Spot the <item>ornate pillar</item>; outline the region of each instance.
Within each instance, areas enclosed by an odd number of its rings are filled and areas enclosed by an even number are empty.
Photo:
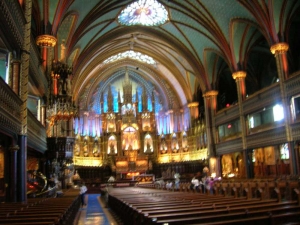
[[[233,79],[236,81],[238,98],[239,111],[242,135],[243,146],[243,150],[247,148],[246,143],[246,124],[243,109],[243,101],[245,100],[246,92],[246,87],[245,83],[246,73],[245,71],[237,71],[232,74]]]
[[[19,96],[19,90],[20,74],[20,66],[21,62],[22,61],[18,60],[15,59],[11,61],[12,69],[12,76],[11,85],[13,86],[11,86],[13,91]]]
[[[10,197],[12,202],[17,202],[17,194],[18,196],[17,189],[17,185],[18,181],[17,176],[17,171],[18,167],[17,162],[17,151],[19,150],[19,146],[17,145],[10,147],[11,155],[11,166],[10,171],[11,169],[10,180]]]
[[[242,136],[243,156],[244,156],[243,159],[245,162],[244,166],[245,165],[246,174],[248,177],[249,171],[249,166],[246,166],[246,162],[248,161],[247,147],[246,138],[247,134],[246,123],[244,114],[243,109],[243,101],[245,100],[246,94],[246,87],[245,83],[246,73],[245,71],[237,71],[232,74],[233,79],[236,81],[237,89],[239,112],[240,121],[241,127]]]
[[[214,116],[216,112],[217,104],[216,98],[218,94],[218,91],[212,90],[210,91],[208,91],[204,94],[203,94],[205,106],[205,117],[206,123],[207,137],[207,141],[208,157],[212,157],[216,155],[215,147],[216,139],[215,125]]]
[[[290,159],[289,157],[290,168],[290,172],[292,175],[296,173],[296,165],[294,160],[295,158],[295,151],[293,143],[293,137],[292,137],[290,124],[291,120],[290,108],[289,106],[288,97],[286,93],[285,85],[284,81],[288,78],[288,65],[287,52],[289,48],[289,44],[283,42],[281,43],[277,43],[271,46],[270,51],[275,55],[277,67],[278,77],[279,77],[280,91],[281,99],[284,112],[285,131],[286,135],[286,139],[288,143],[289,151]]]
[[[31,29],[32,7],[32,0],[25,1],[24,14],[25,20],[24,28],[22,49],[21,54],[21,58],[20,89],[20,97],[23,103],[20,110],[21,114],[21,131],[18,139],[21,140],[21,145],[19,144],[22,150],[22,152],[19,158],[18,167],[19,178],[22,179],[23,175],[25,181],[21,180],[18,182],[19,190],[20,192],[18,201],[22,202],[27,201],[27,192],[26,194],[27,187],[26,180],[27,176],[25,172],[23,174],[22,172],[27,170],[26,162],[27,150],[27,126],[28,128],[27,119],[27,102],[28,96],[29,68],[31,41]]]

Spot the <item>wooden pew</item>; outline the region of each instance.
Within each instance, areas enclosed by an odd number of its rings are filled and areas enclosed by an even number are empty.
[[[176,225],[186,224],[209,225],[229,225],[233,224],[254,225],[252,224],[259,225],[264,225],[268,224],[277,225],[287,224],[294,225],[298,225],[299,221],[300,211],[289,212],[285,213],[285,212],[282,213],[280,208],[277,214],[272,214],[276,210],[271,211],[267,211],[264,215],[262,212],[251,213],[247,212],[243,213],[236,213],[232,214],[220,215],[201,217],[185,218],[186,219],[169,220],[153,221],[149,224],[163,224]]]
[[[78,193],[78,189],[72,193],[72,191],[63,196],[59,198],[32,199],[28,199],[27,204],[19,203],[0,203],[0,224],[18,224],[22,225],[37,224],[60,224],[64,223],[69,224],[74,220],[80,206],[80,201]]]
[[[226,220],[230,220],[244,219],[250,217],[255,217],[263,215],[271,215],[284,213],[283,212],[288,209],[290,213],[291,212],[295,213],[300,212],[300,206],[297,204],[292,204],[287,203],[283,205],[279,203],[277,204],[268,204],[270,205],[265,204],[257,206],[235,207],[228,207],[227,209],[215,210],[203,210],[196,212],[191,211],[189,212],[178,212],[176,215],[171,213],[165,214],[158,214],[147,217],[151,220],[146,220],[149,224],[153,223],[158,224],[188,224],[193,223],[202,224],[206,224],[214,222],[225,222]]]
[[[257,187],[256,191],[257,197],[261,198],[262,199],[268,199],[267,192],[267,185],[266,181],[260,181],[258,182],[257,183]]]
[[[154,223],[185,224],[190,224],[183,221],[187,218],[193,218],[198,221],[196,223],[200,222],[201,218],[206,217],[208,223],[210,217],[218,223],[217,219],[213,217],[220,214],[220,219],[222,219],[222,214],[227,220],[231,220],[230,216],[228,219],[225,215],[236,213],[241,220],[246,216],[253,212],[253,218],[257,218],[262,212],[266,214],[271,212],[273,215],[288,211],[296,215],[298,211],[300,211],[299,201],[286,201],[277,203],[277,199],[268,199],[260,200],[257,198],[252,198],[245,201],[246,197],[238,197],[234,198],[234,196],[229,197],[179,192],[156,191],[151,193],[152,190],[145,192],[135,190],[134,194],[130,191],[126,191],[126,197],[124,197],[124,191],[110,196],[114,199],[111,203],[113,209],[120,213],[126,224],[150,224]],[[152,200],[154,196],[156,199]]]
[[[152,208],[144,209],[139,209],[139,212],[141,212],[145,215],[150,216],[154,214],[160,214],[178,212],[193,211],[197,211],[197,210],[201,211],[208,210],[208,211],[212,210],[216,210],[220,209],[220,210],[224,209],[228,210],[228,208],[243,207],[250,207],[259,204],[266,204],[276,203],[272,200],[265,200],[267,201],[261,203],[257,201],[248,201],[236,203],[231,203],[225,204],[219,203],[221,204],[213,203],[205,205],[197,205],[181,206],[170,208],[165,207],[162,209],[154,209],[156,208],[150,209]]]
[[[18,218],[13,217],[13,218],[8,217],[6,218],[1,218],[0,220],[0,224],[10,224],[14,223],[21,224],[27,224],[29,225],[33,223],[41,223],[56,224],[60,224],[59,218],[53,217],[52,216],[46,217],[38,217],[38,215],[37,213],[34,217]]]

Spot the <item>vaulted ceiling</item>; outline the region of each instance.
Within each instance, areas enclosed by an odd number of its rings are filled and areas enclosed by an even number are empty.
[[[135,88],[146,87],[148,92],[154,91],[158,99],[164,103],[164,108],[180,108],[193,101],[193,97],[199,88],[202,93],[218,88],[219,77],[225,63],[230,73],[240,70],[246,70],[249,54],[262,38],[268,45],[264,51],[277,42],[287,41],[288,36],[286,31],[299,8],[300,1],[294,0],[157,0],[168,10],[169,20],[160,26],[123,26],[118,21],[118,16],[123,9],[135,1],[129,0],[39,0],[35,2],[35,17],[37,28],[36,35],[45,34],[51,34],[57,37],[56,56],[58,61],[61,43],[66,42],[68,64],[73,66],[73,80],[74,100],[83,108],[89,109],[98,104],[101,92],[105,92],[112,83],[119,90],[127,67]],[[129,50],[133,50],[152,57],[157,63],[154,65],[127,58],[107,64],[103,62],[110,57]]]

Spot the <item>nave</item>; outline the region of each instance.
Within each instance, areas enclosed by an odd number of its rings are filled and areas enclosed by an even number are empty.
[[[114,214],[106,207],[105,203],[104,198],[102,198],[100,194],[88,194],[85,196],[85,200],[86,206],[81,207],[78,212],[77,216],[74,222],[74,225],[95,225],[93,224],[102,225],[117,225],[121,223],[116,220],[112,215]]]
[[[287,190],[282,186],[278,186],[271,188],[273,193],[279,191],[277,196],[270,193],[269,197],[255,196],[251,194],[245,195],[230,195],[229,190],[239,189],[235,185],[226,192],[226,188],[215,186],[213,194],[206,192],[198,192],[188,188],[176,190],[159,189],[149,185],[143,185],[132,187],[116,187],[110,186],[99,189],[99,193],[88,193],[85,197],[85,206],[81,207],[78,189],[71,189],[63,190],[62,194],[55,198],[32,198],[28,199],[27,203],[0,203],[0,224],[21,225],[95,225],[152,225],[156,224],[173,225],[189,225],[193,224],[204,225],[234,224],[253,225],[300,225],[300,194],[298,188],[293,188],[295,194],[289,196],[279,190]],[[252,192],[250,188],[242,190]]]

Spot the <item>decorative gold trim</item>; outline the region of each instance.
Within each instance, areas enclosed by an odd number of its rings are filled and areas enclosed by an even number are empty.
[[[193,107],[196,107],[200,104],[197,102],[192,102],[188,104],[189,109],[190,108]]]
[[[246,72],[244,71],[237,71],[233,73],[232,76],[235,81],[237,78],[245,78],[246,76]]]
[[[272,53],[273,54],[280,53],[284,53],[288,51],[289,47],[289,45],[287,43],[283,42],[279,43],[277,43],[271,46],[270,50]]]
[[[207,97],[216,96],[218,95],[218,91],[214,90],[210,90],[212,91],[207,91],[204,95],[203,93],[203,97]]]
[[[36,38],[36,43],[38,46],[45,47],[54,47],[56,45],[57,41],[57,40],[54,36],[48,35],[41,35]]]

